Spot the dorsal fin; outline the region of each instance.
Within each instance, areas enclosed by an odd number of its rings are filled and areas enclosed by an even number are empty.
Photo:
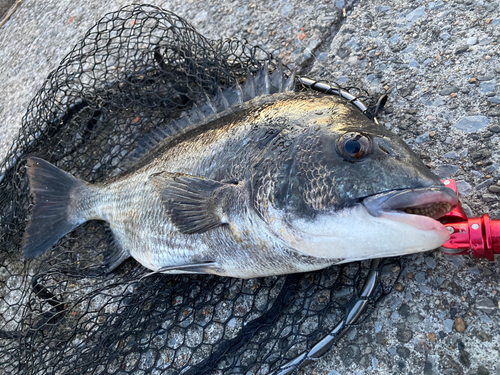
[[[296,70],[295,67],[292,71],[291,75],[284,81],[283,88],[283,92],[291,92],[295,91],[295,82],[296,74]]]
[[[269,75],[268,65],[266,61],[263,66],[259,69],[255,77],[255,96],[266,95],[272,94],[271,93],[271,83]]]
[[[177,118],[168,122],[168,125],[155,129],[141,137],[138,141],[136,150],[129,156],[129,160],[122,165],[122,169],[125,170],[165,139],[176,135],[185,131],[186,128],[194,126],[205,121],[209,118],[216,118],[218,114],[259,96],[291,91],[295,90],[295,69],[288,78],[284,74],[282,65],[280,61],[273,73],[269,74],[268,64],[266,61],[258,70],[255,74],[249,72],[243,86],[237,83],[231,87],[224,89],[218,88],[213,96],[204,93],[204,97],[198,101],[193,103],[192,107],[184,112]]]
[[[218,86],[216,95],[213,100],[214,103],[218,112],[220,112],[226,110],[230,108],[229,102],[228,101],[219,87]]]
[[[199,122],[206,118],[206,116],[196,103],[194,103],[193,106],[189,112],[189,117],[190,117],[192,122],[195,123]]]
[[[245,102],[251,100],[256,97],[256,91],[254,79],[254,76],[249,72],[248,74],[245,82],[242,89],[243,93],[243,101]]]
[[[204,95],[205,97],[204,104],[209,107],[211,111],[212,112],[207,115],[210,115],[218,113],[218,111],[216,105],[213,101],[213,98],[211,97],[205,92]],[[189,112],[188,110],[187,112]]]
[[[151,131],[143,136],[138,140],[137,145],[134,151],[128,156],[128,160],[123,164],[122,169],[126,170],[134,163],[158,144],[165,139],[175,135],[183,132],[183,128],[190,124],[186,121],[184,119],[185,123],[184,127],[180,125],[179,121],[171,121],[168,126],[155,128]]]
[[[222,91],[223,94],[226,98],[230,106],[238,105],[243,103],[244,102],[243,97],[243,91],[239,83],[236,83],[233,87],[226,89]]]
[[[283,68],[280,60],[277,67],[271,75],[270,77],[271,87],[271,92],[272,94],[277,93],[284,92],[284,79]]]

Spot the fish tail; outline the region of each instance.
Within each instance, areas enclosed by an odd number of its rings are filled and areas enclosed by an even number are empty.
[[[44,253],[66,234],[87,220],[78,217],[72,212],[72,197],[76,191],[88,188],[85,183],[56,167],[44,160],[33,157],[27,159],[27,173],[30,184],[30,191],[33,198],[34,205],[31,219],[28,224],[22,242],[25,257],[34,257]]]

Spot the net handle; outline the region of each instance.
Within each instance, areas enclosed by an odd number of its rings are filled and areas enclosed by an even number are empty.
[[[365,312],[370,302],[370,298],[374,296],[377,290],[377,286],[380,280],[381,272],[380,266],[383,260],[380,258],[371,260],[370,270],[364,285],[357,298],[352,301],[347,309],[346,317],[338,323],[329,334],[328,334],[312,348],[308,351],[301,354],[281,367],[275,375],[289,375],[316,360],[332,348],[340,338],[344,336]]]
[[[378,114],[385,104],[387,100],[387,95],[383,95],[379,98],[375,107],[373,111],[368,108],[358,97],[339,87],[335,87],[322,82],[317,81],[304,77],[297,77],[297,81],[303,85],[313,90],[324,93],[324,94],[337,95],[347,100],[355,106],[364,114],[378,125],[379,125],[376,115]]]

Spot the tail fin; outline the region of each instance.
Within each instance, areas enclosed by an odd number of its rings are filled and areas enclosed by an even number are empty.
[[[57,242],[62,237],[76,227],[83,223],[83,221],[70,216],[68,209],[71,203],[71,195],[78,187],[84,187],[84,183],[67,173],[63,171],[44,160],[32,157],[27,159],[27,173],[30,184],[30,189],[34,202],[34,206],[31,220],[28,224],[22,242],[25,257],[32,257],[43,254]]]

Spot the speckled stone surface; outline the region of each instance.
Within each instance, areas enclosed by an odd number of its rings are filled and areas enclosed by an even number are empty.
[[[16,1],[17,0],[2,0],[4,1],[0,2],[0,23],[4,17],[8,12],[12,6],[13,6]]]
[[[209,38],[245,38],[282,58],[289,65],[295,65],[307,76],[364,88],[373,94],[388,93],[387,110],[380,115],[380,121],[407,141],[420,157],[443,178],[451,176],[457,180],[465,210],[470,216],[488,212],[494,218],[500,218],[499,190],[500,133],[500,10],[498,1],[477,0],[429,1],[374,0],[351,3],[347,1],[278,1],[249,3],[244,1],[150,1],[183,17]],[[368,321],[350,332],[335,349],[299,373],[304,374],[500,374],[500,258],[492,263],[467,257],[446,256],[438,251],[407,257],[405,271],[396,289],[377,309]],[[72,47],[101,16],[132,2],[114,1],[25,0],[0,31],[0,156],[5,155],[17,132],[27,105],[48,74]]]

